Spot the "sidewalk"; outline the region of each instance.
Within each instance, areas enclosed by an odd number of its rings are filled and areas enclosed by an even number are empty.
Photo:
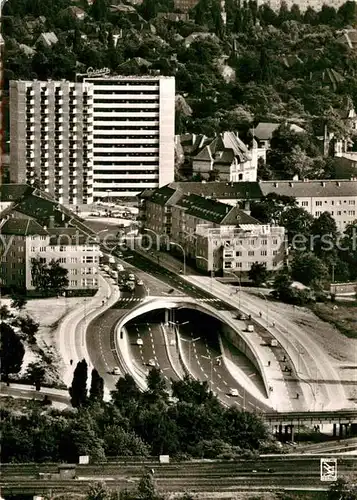
[[[106,280],[100,273],[99,276],[99,289],[95,296],[88,298],[84,305],[73,311],[64,318],[59,327],[57,333],[57,343],[58,349],[63,361],[63,369],[62,376],[64,384],[68,387],[72,384],[73,372],[78,362],[83,359],[86,359],[88,366],[88,372],[92,370],[93,366],[91,365],[86,345],[86,327],[90,321],[111,307],[119,298],[120,294],[119,289]]]

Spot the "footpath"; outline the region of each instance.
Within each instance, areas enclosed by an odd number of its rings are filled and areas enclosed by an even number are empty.
[[[89,373],[93,367],[91,364],[86,344],[86,329],[89,323],[96,317],[108,309],[117,302],[120,296],[120,292],[118,287],[113,285],[99,273],[99,289],[95,296],[87,298],[83,305],[69,313],[60,324],[57,333],[57,347],[63,361],[62,368],[62,377],[64,384],[68,387],[72,384],[73,372],[78,362],[83,359],[87,360]],[[105,400],[110,395],[105,393]]]

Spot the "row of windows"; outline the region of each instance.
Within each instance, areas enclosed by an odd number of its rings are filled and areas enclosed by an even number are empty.
[[[225,262],[224,264],[224,268],[226,269],[241,268],[245,267],[248,269],[249,269],[256,263],[254,262],[249,262],[245,263],[239,262]],[[277,262],[273,262],[273,267],[275,267],[277,266]],[[234,264],[236,265],[233,265]]]
[[[129,81],[121,80],[99,80],[95,78],[96,79],[86,79],[86,81],[88,81],[94,84],[94,86],[98,85],[103,86],[126,86],[126,85],[130,87],[141,86],[149,86],[158,85],[158,80],[139,80],[135,81],[127,80]]]
[[[153,175],[158,176],[158,173],[156,168],[152,169],[154,170],[118,170],[120,169],[114,170],[104,170],[106,171],[100,170],[94,170],[93,172],[94,174],[103,175],[116,175],[121,174],[125,175],[126,174],[147,175]]]
[[[134,104],[139,103],[154,103],[158,104],[158,100],[154,99],[109,99],[95,99],[95,104],[104,104],[109,103],[114,105],[115,104],[130,103]]]
[[[94,152],[94,157],[103,157],[107,156],[109,157],[113,156],[122,157],[128,156],[133,157],[137,156],[144,157],[157,157],[157,152],[144,152],[146,151],[140,152],[126,152],[120,153],[113,151],[115,152]]]
[[[94,125],[94,130],[114,130],[112,131],[121,130],[142,130],[159,131],[159,125],[139,126],[131,125],[117,126],[109,125],[105,125],[97,126],[99,125]],[[95,119],[99,121],[99,117]]]
[[[355,210],[349,210],[348,213],[345,209],[345,211],[338,211],[336,212],[336,216],[341,216],[343,212],[344,215],[347,214],[350,216],[355,216],[356,213]],[[320,217],[318,216],[322,215],[322,211],[316,211],[315,214],[316,217]],[[334,211],[332,211],[330,212],[331,216],[334,216]]]
[[[159,90],[146,90],[145,92],[141,90],[124,89],[122,90],[103,90],[95,89],[94,91],[94,95],[101,95],[99,94],[108,95],[118,95],[122,94],[131,95],[159,95]]]
[[[131,161],[131,159],[122,162],[120,161],[115,162],[111,161],[94,161],[94,165],[97,166],[127,166],[125,167],[130,168],[133,166],[151,166],[157,168],[157,161],[143,161],[145,162],[139,161],[141,162],[135,161]],[[110,171],[102,170],[98,170],[94,173],[103,173],[107,172],[110,173]],[[117,173],[117,170],[111,171]]]
[[[158,145],[158,141],[157,144],[152,144],[132,143],[119,143],[119,142],[115,144],[96,144],[95,147],[102,148],[112,149],[121,148],[136,148],[140,149],[147,148],[155,148],[156,146],[156,150]]]
[[[153,121],[156,119],[152,117],[143,116],[119,117],[99,116],[94,118],[97,122],[104,121],[114,121],[118,122],[119,120],[122,122],[129,121],[127,122],[144,121]],[[109,110],[105,108],[105,113]],[[128,111],[133,112],[133,109]],[[103,127],[98,127],[101,128]]]
[[[235,253],[236,257],[240,257],[243,256],[243,252],[241,251],[236,251]],[[260,255],[263,256],[267,256],[268,254],[267,250],[261,250]],[[255,256],[255,251],[250,250],[247,253],[248,256]],[[233,251],[231,256],[226,253],[225,256],[225,257],[229,258],[233,258]],[[277,255],[278,253],[278,251],[277,250],[273,250],[272,253],[272,255]]]
[[[94,136],[94,140],[97,139],[108,139],[113,140],[132,139],[158,139],[158,135],[157,134],[153,135],[111,135],[99,134],[95,134]]]
[[[152,183],[158,180],[158,175],[153,174],[151,179],[104,179],[100,178],[99,183],[102,184],[126,184],[131,183],[129,184],[135,183],[139,184]]]
[[[117,112],[124,113],[140,113],[149,112],[158,116],[158,112],[153,108],[136,108],[138,109],[132,108],[116,108],[112,109],[106,108],[96,108],[98,107],[94,108],[94,112],[115,113],[119,113]]]
[[[321,201],[316,201],[315,204],[317,206],[322,206],[323,204],[323,202]],[[355,205],[355,200],[348,200],[348,204],[351,205]],[[342,200],[338,200],[337,202],[336,200],[336,205],[342,205]],[[302,205],[303,206],[308,206],[308,202],[306,201],[304,202],[303,200]],[[335,201],[333,199],[330,203],[332,206],[335,205]],[[343,203],[347,203],[347,200],[344,200]],[[324,202],[326,204],[329,202],[327,201]]]

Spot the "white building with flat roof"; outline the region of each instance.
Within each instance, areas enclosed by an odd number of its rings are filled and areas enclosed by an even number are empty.
[[[93,151],[94,173],[93,177],[94,201],[105,199],[114,200],[124,198],[132,198],[145,189],[160,187],[174,180],[174,159],[175,81],[174,77],[156,76],[95,76],[83,79],[93,84],[94,105],[93,110]]]

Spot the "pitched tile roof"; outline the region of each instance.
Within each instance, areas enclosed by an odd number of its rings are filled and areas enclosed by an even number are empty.
[[[190,193],[208,197],[209,196],[215,199],[223,200],[228,199],[246,200],[247,199],[260,199],[263,195],[260,187],[260,183],[256,182],[238,182],[234,183],[216,182],[174,182],[169,184],[169,187],[174,189],[178,188],[185,194]]]
[[[175,205],[185,209],[186,213],[195,217],[218,224],[236,225],[237,224],[260,224],[257,220],[251,217],[237,207],[232,206],[210,199],[197,195],[191,194],[181,196],[179,200],[176,201]]]
[[[260,187],[264,196],[270,193],[275,193],[281,195],[295,197],[325,197],[348,196],[353,196],[357,197],[357,180],[323,180],[295,181],[280,181],[264,181],[260,182]]]
[[[48,232],[36,221],[30,218],[9,218],[4,224],[1,228],[1,233],[5,235],[20,235],[24,236],[35,235],[48,235]]]
[[[163,187],[153,191],[153,193],[150,197],[150,201],[153,203],[163,206],[167,204],[171,197],[175,194],[176,190],[176,189],[167,186],[163,186]]]
[[[27,194],[32,193],[33,189],[32,187],[26,184],[0,184],[0,202],[6,202],[17,201]]]

